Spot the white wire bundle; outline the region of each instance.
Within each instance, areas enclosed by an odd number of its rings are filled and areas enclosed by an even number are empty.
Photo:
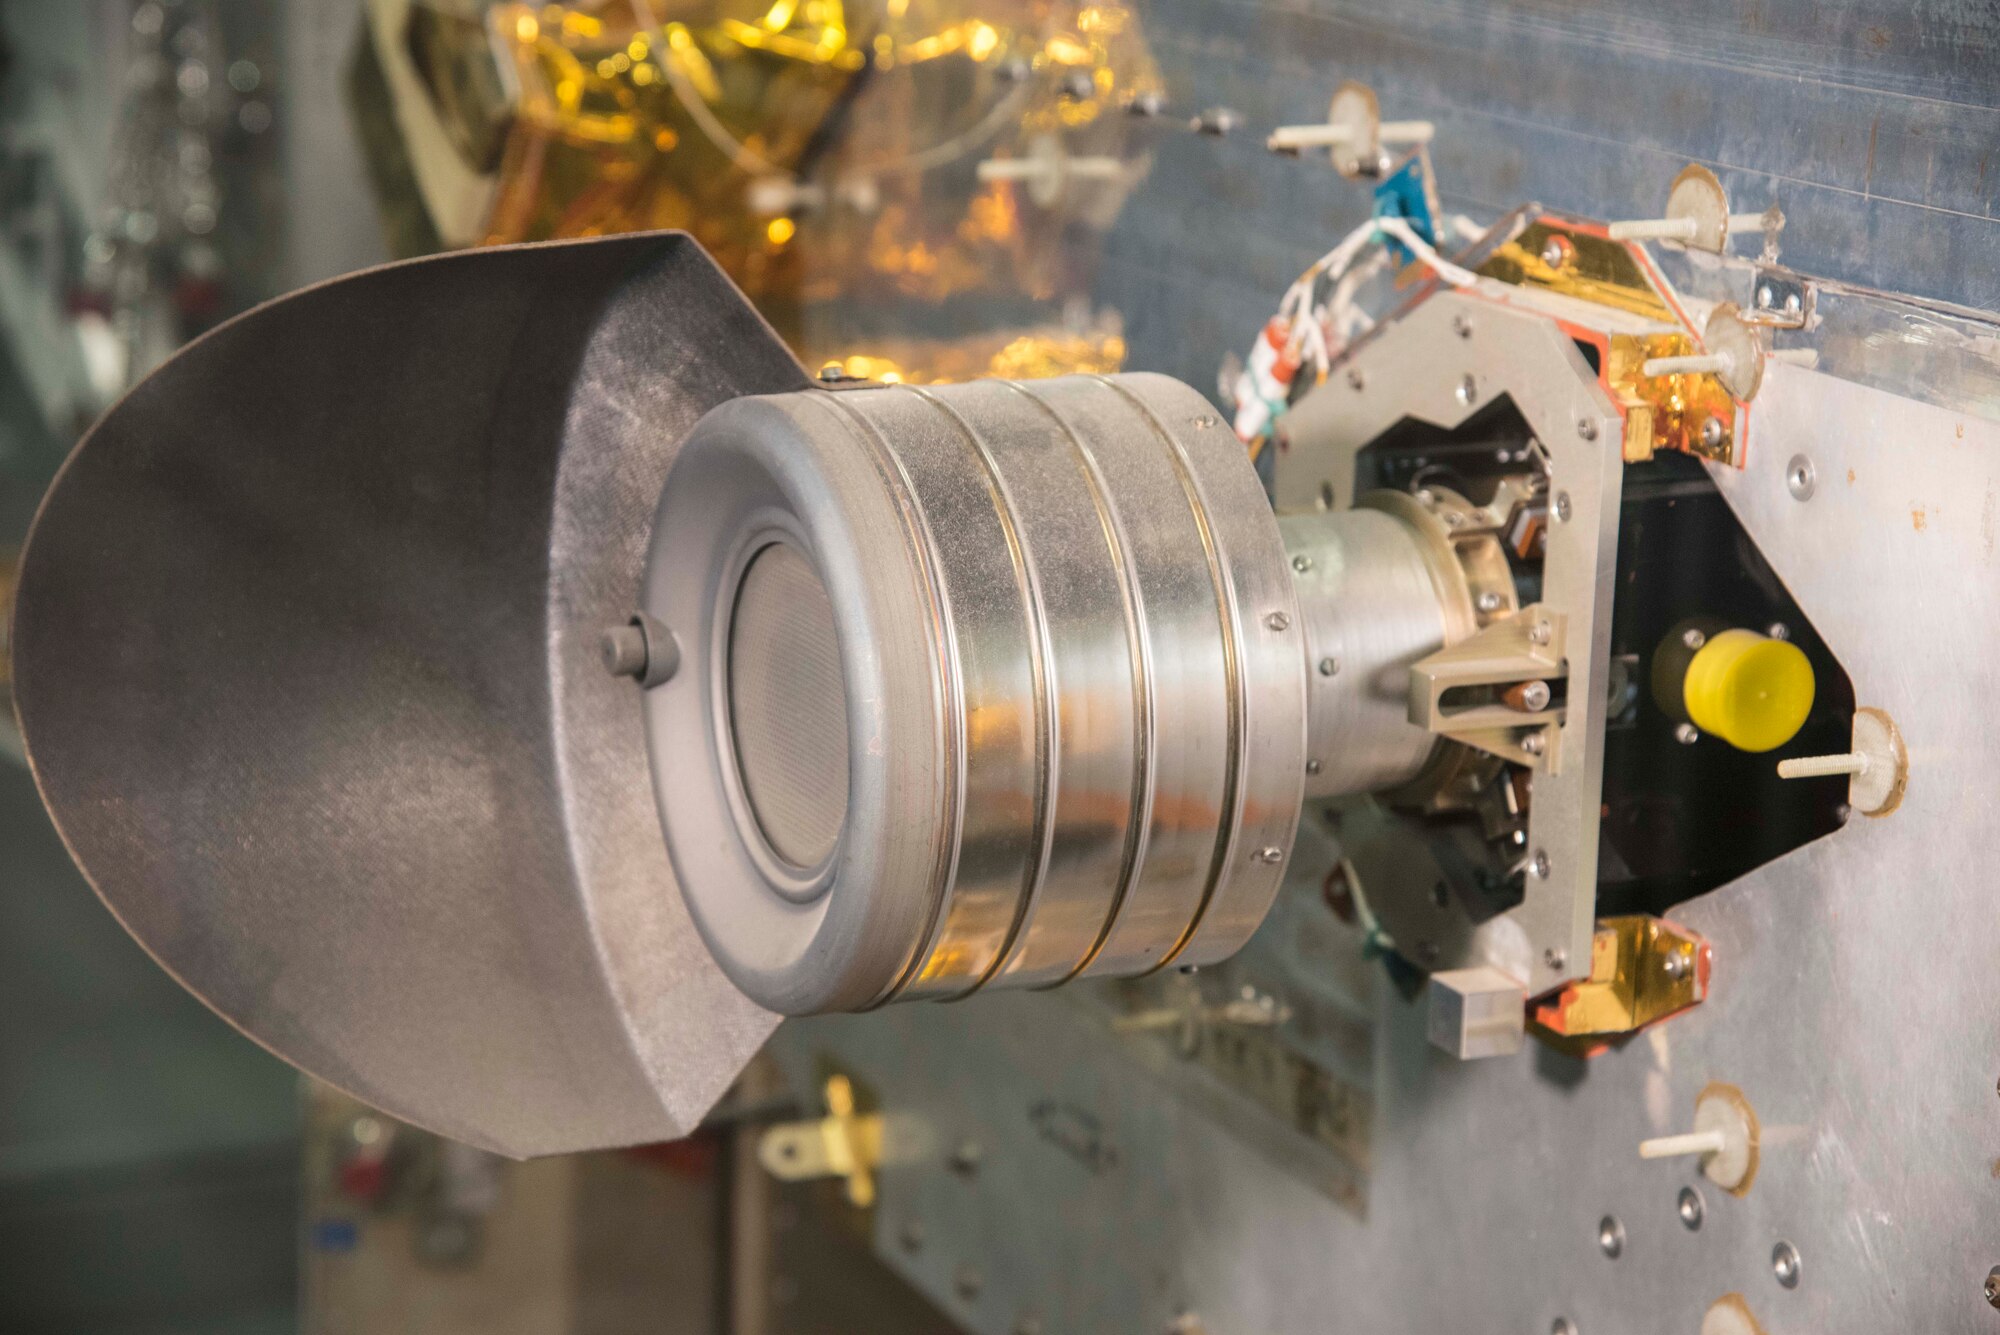
[[[1324,376],[1336,350],[1373,326],[1373,319],[1355,303],[1356,294],[1367,282],[1388,267],[1393,255],[1384,238],[1398,242],[1441,279],[1458,288],[1475,284],[1478,276],[1444,258],[1403,217],[1379,216],[1362,223],[1299,276],[1283,296],[1277,314],[1290,330],[1287,352],[1302,365],[1311,365]],[[1456,215],[1448,221],[1456,235],[1475,237],[1483,232],[1468,219]],[[1322,281],[1330,279],[1333,284],[1326,303],[1315,305],[1313,298]]]

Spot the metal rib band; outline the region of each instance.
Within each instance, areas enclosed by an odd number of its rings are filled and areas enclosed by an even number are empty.
[[[1197,909],[1172,946],[1147,973],[1155,972],[1170,965],[1194,938],[1228,870],[1241,823],[1244,798],[1243,775],[1247,737],[1241,663],[1243,651],[1234,589],[1228,576],[1203,492],[1181,445],[1143,400],[1109,377],[1094,377],[1129,402],[1151,427],[1156,437],[1165,444],[1199,532],[1208,566],[1220,625],[1227,697],[1228,741],[1224,778],[1224,798],[1211,865]]]
[[[1103,920],[1089,949],[1068,972],[1042,986],[1055,987],[1076,977],[1098,957],[1108,940],[1127,897],[1141,873],[1148,845],[1156,785],[1156,760],[1153,740],[1156,727],[1150,640],[1145,622],[1144,598],[1127,553],[1131,550],[1107,482],[1089,445],[1057,408],[1018,382],[1002,382],[1035,404],[1057,424],[1072,447],[1103,530],[1118,577],[1133,671],[1134,719],[1134,771],[1128,825],[1117,882]]]
[[[946,416],[973,454],[1007,542],[1025,608],[1034,690],[1036,769],[1034,810],[1030,828],[1030,843],[1037,853],[1024,872],[1022,890],[1007,932],[991,960],[965,989],[949,999],[962,999],[983,987],[1009,957],[1028,919],[1030,907],[1045,881],[1053,850],[1052,814],[1058,781],[1055,765],[1059,733],[1059,700],[1052,686],[1054,666],[1040,580],[1033,556],[1017,528],[1013,499],[996,461],[976,431],[945,401],[921,387],[911,387],[911,392]],[[949,920],[949,911],[938,916],[932,935],[919,953],[919,961],[927,961],[938,945]]]
[[[925,960],[924,948],[943,921],[948,889],[954,881],[962,840],[965,773],[963,701],[955,668],[958,652],[948,590],[943,585],[935,558],[936,543],[927,519],[916,499],[914,484],[895,453],[872,424],[837,394],[824,394],[816,400],[832,408],[859,433],[886,485],[893,491],[923,575],[926,598],[942,653],[935,657],[934,685],[946,716],[939,740],[944,780],[940,803],[951,836],[941,844],[931,883],[928,928],[899,971],[895,981],[863,1009],[874,1009],[896,998]]]

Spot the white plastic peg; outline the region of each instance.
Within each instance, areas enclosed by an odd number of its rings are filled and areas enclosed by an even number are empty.
[[[1727,1138],[1722,1131],[1696,1131],[1675,1135],[1653,1138],[1640,1142],[1639,1153],[1641,1158],[1650,1160],[1683,1156],[1719,1153],[1727,1147]]]

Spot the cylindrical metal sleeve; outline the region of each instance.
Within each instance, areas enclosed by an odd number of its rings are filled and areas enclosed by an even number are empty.
[[[1392,788],[1415,778],[1438,744],[1434,735],[1409,720],[1409,677],[1412,664],[1443,647],[1452,636],[1445,603],[1417,534],[1402,519],[1378,509],[1363,509],[1287,515],[1280,522],[1303,609],[1309,703],[1307,795],[1317,799]]]
[[[753,999],[791,1013],[860,1007],[902,997],[958,997],[986,985],[1051,985],[1082,973],[1126,973],[1220,958],[1243,944],[1275,896],[1298,816],[1306,744],[1302,628],[1276,524],[1242,449],[1197,393],[1160,376],[804,392],[725,405],[696,427],[664,489],[643,605],[682,638],[687,668],[646,696],[662,822],[686,897],[711,950]],[[738,800],[727,673],[713,642],[726,640],[745,550],[774,540],[793,544],[813,562],[835,611],[850,733],[847,822],[824,868],[782,868]]]

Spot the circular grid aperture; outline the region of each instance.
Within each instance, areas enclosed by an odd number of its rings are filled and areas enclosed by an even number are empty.
[[[820,866],[834,850],[847,814],[849,795],[848,719],[834,610],[826,590],[809,560],[790,543],[774,542],[757,553],[746,567],[737,590],[728,633],[727,664],[728,719],[743,794],[764,841],[783,863],[804,871]]]

